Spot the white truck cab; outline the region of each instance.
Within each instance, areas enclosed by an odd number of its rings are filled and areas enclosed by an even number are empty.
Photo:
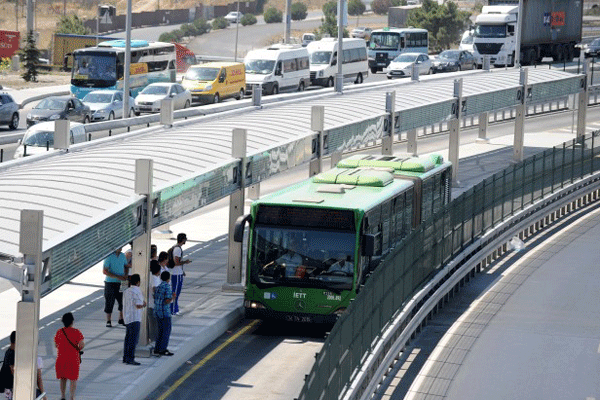
[[[473,53],[478,66],[482,66],[484,56],[490,56],[490,63],[494,65],[513,65],[515,58],[516,38],[515,34],[517,21],[518,9],[518,5],[499,5],[497,6],[484,6],[481,13],[476,18],[473,42]]]

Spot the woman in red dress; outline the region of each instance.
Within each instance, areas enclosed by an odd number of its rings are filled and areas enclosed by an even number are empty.
[[[70,399],[74,400],[78,377],[79,377],[80,357],[80,352],[84,347],[84,338],[82,334],[79,330],[72,327],[74,320],[73,314],[69,312],[63,315],[62,320],[64,327],[58,330],[54,339],[57,350],[57,358],[55,366],[57,378],[60,380],[60,387],[62,400],[66,400],[66,388],[67,380],[70,380]]]

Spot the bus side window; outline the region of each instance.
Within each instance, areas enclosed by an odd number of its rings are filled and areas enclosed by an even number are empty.
[[[405,37],[400,37],[400,47],[401,49],[406,47],[406,41]]]

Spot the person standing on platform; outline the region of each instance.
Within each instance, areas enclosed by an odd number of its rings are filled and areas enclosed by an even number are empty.
[[[182,246],[187,242],[187,237],[185,233],[181,233],[177,235],[177,244],[170,249],[171,257],[169,261],[169,266],[170,268],[172,289],[176,296],[174,301],[171,305],[171,310],[173,315],[180,315],[179,304],[179,297],[181,293],[185,274],[183,267],[192,261],[183,258],[183,253]]]
[[[172,290],[170,283],[169,285],[170,275],[168,271],[161,272],[161,283],[155,292],[154,297],[155,304],[154,309],[157,321],[157,333],[156,344],[154,350],[154,354],[157,355],[171,356],[174,354],[167,349],[171,331],[171,312],[169,304],[175,299],[176,295]]]
[[[103,273],[106,275],[105,280],[105,284],[104,295],[105,299],[106,327],[112,327],[111,317],[115,300],[116,300],[118,304],[119,318],[118,323],[125,326],[123,315],[122,293],[120,290],[121,282],[127,280],[126,269],[127,263],[126,256],[121,252],[123,248],[118,248],[115,252],[108,256],[104,261]]]
[[[62,320],[64,327],[58,330],[54,338],[55,346],[57,349],[57,358],[55,366],[57,379],[60,379],[61,400],[66,400],[66,390],[67,380],[70,380],[70,400],[74,400],[79,374],[82,351],[85,345],[84,341],[84,337],[80,331],[73,327],[74,317],[72,313],[69,312],[63,315]]]
[[[123,293],[124,313],[124,317],[126,328],[126,333],[124,343],[123,363],[131,365],[141,365],[135,359],[135,350],[138,342],[142,316],[141,310],[147,306],[140,288],[141,279],[139,274],[133,274],[129,280],[129,288]]]
[[[10,347],[6,350],[2,366],[0,370],[0,387],[1,391],[6,399],[12,399],[12,394],[14,382],[15,353],[16,337],[16,331],[13,331],[10,335]]]

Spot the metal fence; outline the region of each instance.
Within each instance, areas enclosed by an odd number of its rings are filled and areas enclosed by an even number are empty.
[[[507,168],[484,180],[459,196],[441,211],[425,222],[384,258],[350,306],[347,313],[336,323],[322,348],[299,396],[299,400],[314,399],[339,399],[359,373],[362,365],[373,352],[382,334],[412,297],[455,257],[502,223],[502,232],[511,231],[521,219],[512,217],[523,214],[541,200],[545,198],[544,207],[549,196],[561,191],[575,182],[600,171],[600,130],[583,137],[545,151]],[[406,327],[406,320],[401,324]]]

